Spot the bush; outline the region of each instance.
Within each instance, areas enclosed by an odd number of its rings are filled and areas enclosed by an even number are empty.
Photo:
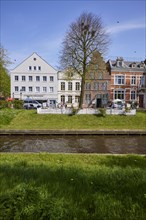
[[[5,100],[0,100],[0,109],[5,108],[9,107],[8,106],[8,102]]]
[[[14,108],[17,109],[22,109],[23,107],[23,101],[21,100],[14,100],[12,103]]]

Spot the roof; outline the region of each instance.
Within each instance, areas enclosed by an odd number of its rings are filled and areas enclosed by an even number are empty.
[[[144,62],[145,61],[123,61],[125,60],[121,57],[119,57],[115,60],[109,60],[108,62],[110,66],[111,69],[114,70],[124,70],[128,71],[126,70],[131,71],[144,71],[146,70],[146,66]]]

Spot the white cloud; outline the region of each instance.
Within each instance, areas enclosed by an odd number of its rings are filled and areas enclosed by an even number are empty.
[[[107,32],[109,32],[111,34],[118,34],[118,33],[127,31],[137,29],[142,29],[146,28],[146,24],[142,23],[129,23],[121,24],[117,22],[117,24],[112,26],[107,27]]]

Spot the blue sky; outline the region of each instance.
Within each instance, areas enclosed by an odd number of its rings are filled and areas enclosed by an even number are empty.
[[[8,69],[12,69],[22,61],[34,52],[36,52],[50,64],[56,68],[59,66],[59,54],[61,47],[61,43],[70,24],[78,18],[82,12],[91,12],[101,17],[104,26],[109,33],[112,41],[105,59],[114,59],[118,56],[122,56],[128,60],[140,61],[145,59],[146,55],[146,0],[101,0],[103,1],[95,0],[83,0],[65,1],[61,0],[56,1],[44,0],[0,0],[1,7],[0,8],[1,12],[0,19],[1,24],[0,27],[0,36],[1,44],[8,50],[9,56],[14,63]]]

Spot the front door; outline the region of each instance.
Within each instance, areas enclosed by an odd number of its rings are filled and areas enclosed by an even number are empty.
[[[141,108],[145,107],[143,106],[144,102],[144,95],[139,95],[139,107]]]
[[[102,102],[101,98],[97,98],[96,103],[96,107],[99,108],[101,107]]]

